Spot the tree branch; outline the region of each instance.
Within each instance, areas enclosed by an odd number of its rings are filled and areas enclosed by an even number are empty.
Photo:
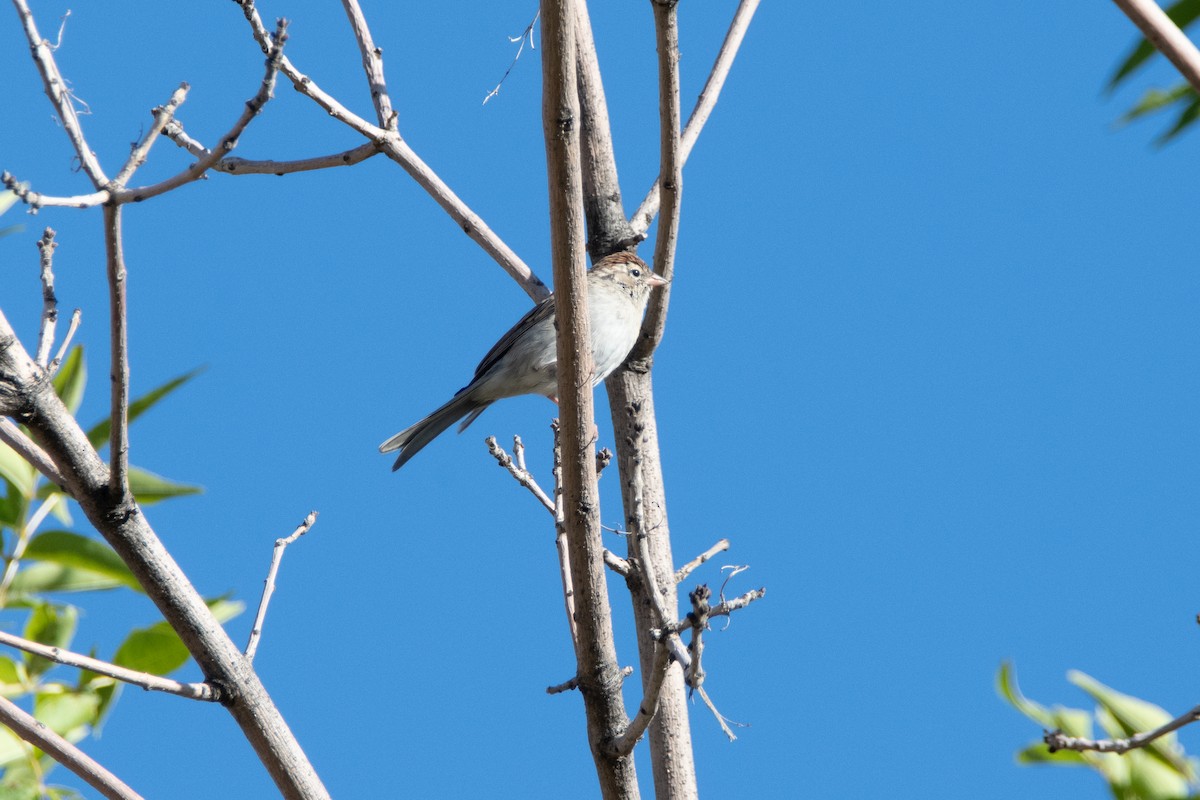
[[[660,124],[660,165],[659,192],[661,212],[656,234],[653,269],[669,283],[652,296],[643,323],[640,336],[629,357],[631,361],[647,360],[660,343],[665,329],[666,315],[672,288],[669,282],[673,277],[675,255],[679,229],[682,186],[682,160],[680,151],[679,130],[681,117],[677,13],[677,0],[653,0],[658,63]]]
[[[32,49],[33,58],[42,77],[44,89],[56,111],[73,146],[82,168],[97,188],[105,187],[109,181],[95,155],[88,146],[69,90],[59,70],[48,42],[42,38],[38,31],[30,9],[26,0],[12,0],[20,18],[28,41]]]
[[[394,131],[397,127],[397,115],[392,107],[383,71],[382,50],[374,45],[368,25],[357,0],[343,0],[342,4],[347,14],[361,54],[364,72],[367,78],[380,127]]]
[[[579,103],[575,85],[576,67],[573,0],[542,0],[543,130],[546,146],[557,327],[557,371],[563,467],[562,505],[574,585],[578,631],[576,655],[592,750],[604,798],[634,798],[639,792],[632,758],[608,755],[600,744],[620,734],[628,724],[623,704],[604,570],[594,452],[593,367],[588,309],[579,124]]]
[[[128,414],[130,370],[128,362],[126,268],[124,260],[121,227],[122,205],[109,203],[103,207],[106,260],[110,299],[110,377],[111,384],[109,493],[123,504],[131,499],[128,487]]]
[[[109,800],[141,800],[141,796],[118,778],[67,740],[40,722],[6,698],[0,696],[0,721],[22,739],[46,753],[73,772]]]
[[[1116,4],[1134,23],[1153,46],[1166,56],[1195,90],[1200,92],[1200,53],[1195,46],[1154,0],[1113,0]]]
[[[0,441],[7,445],[53,483],[60,487],[65,486],[65,480],[55,464],[50,459],[48,455],[10,420],[6,418],[0,418]],[[0,315],[0,323],[7,324]]]
[[[723,538],[707,550],[678,569],[675,574],[675,583],[680,583],[697,568],[712,558],[718,553],[729,550],[730,545],[730,541]]]
[[[396,131],[381,128],[352,113],[294,66],[287,57],[280,59],[280,69],[297,90],[317,103],[331,116],[352,128],[367,138],[382,152],[404,169],[447,213],[457,225],[508,273],[535,302],[549,295],[549,290],[524,261],[485,224],[413,150]],[[270,39],[252,0],[236,0],[251,27],[252,35],[265,53],[270,45]]]
[[[680,141],[680,163],[686,162],[717,101],[752,18],[759,4],[759,0],[741,0],[731,23],[709,76],[686,125]],[[658,211],[659,197],[658,179],[652,187],[631,219],[631,225],[635,233],[644,235]]]
[[[215,702],[221,699],[215,687],[206,683],[185,683],[148,673],[133,670],[77,653],[31,641],[0,631],[0,643],[67,666],[88,670],[148,690],[164,692],[199,701]]]
[[[1067,736],[1060,730],[1045,733],[1044,740],[1051,753],[1062,750],[1108,752],[1122,754],[1134,749],[1142,748],[1159,738],[1200,720],[1200,705],[1158,728],[1123,739],[1104,739],[1098,740]]]
[[[36,362],[43,367],[48,367],[50,356],[54,341],[56,324],[58,316],[57,301],[54,290],[53,255],[58,245],[54,240],[55,232],[52,228],[47,227],[37,245],[40,255],[40,276],[43,298],[43,312],[35,358]]]
[[[264,583],[264,589],[245,651],[246,661],[252,662],[256,653],[270,599],[274,591],[276,578],[285,549],[289,545],[308,532],[315,523],[318,514],[315,510],[310,512],[298,527],[288,536],[276,540],[268,573]]]

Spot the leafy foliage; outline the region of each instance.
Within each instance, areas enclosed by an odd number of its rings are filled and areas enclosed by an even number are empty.
[[[0,543],[5,561],[0,580],[0,623],[11,629],[19,626],[25,639],[70,649],[79,614],[76,606],[61,599],[62,595],[111,590],[143,591],[126,565],[105,541],[64,527],[39,530],[48,519],[71,526],[67,497],[6,445],[0,442]],[[97,729],[119,695],[118,681],[84,670],[72,670],[40,657],[24,653],[0,656],[0,695],[24,704],[39,721],[71,741],[79,741]],[[47,785],[44,779],[55,763],[0,726],[0,798],[79,798],[74,790]],[[187,650],[166,622],[159,620],[130,631],[115,649],[111,661],[134,669],[164,675],[181,668],[188,660]],[[130,468],[130,485],[138,502],[144,504],[200,492],[200,487],[175,482],[145,470]],[[88,376],[82,347],[74,347],[54,378],[54,387],[72,413],[78,411]],[[130,403],[131,421],[198,375],[197,369],[169,381]],[[218,620],[226,620],[241,612],[242,604],[224,597],[209,601]],[[108,441],[108,420],[91,427],[88,436],[97,447]]]
[[[1017,763],[1088,767],[1104,778],[1115,800],[1184,800],[1197,797],[1199,761],[1185,753],[1175,734],[1171,733],[1157,739],[1145,747],[1122,754],[1062,750],[1052,753],[1044,742],[1038,740],[1017,753]],[[1093,715],[1084,710],[1057,706],[1049,708],[1027,698],[1020,692],[1012,665],[1005,662],[997,674],[997,690],[1013,707],[1048,731],[1059,730],[1071,737],[1094,738],[1094,724],[1109,738],[1124,738],[1159,727],[1173,719],[1164,709],[1143,700],[1118,692],[1081,672],[1071,671],[1067,678],[1088,694],[1098,705]]]
[[[1120,118],[1125,123],[1150,115],[1170,110],[1174,112],[1174,122],[1155,142],[1160,146],[1172,140],[1192,124],[1200,114],[1200,96],[1190,84],[1184,82],[1167,89],[1149,88],[1134,106]],[[1149,41],[1143,38],[1118,66],[1108,83],[1108,90],[1112,91],[1134,74],[1158,53]],[[1200,0],[1179,0],[1165,10],[1168,16],[1179,28],[1185,29],[1200,18]]]

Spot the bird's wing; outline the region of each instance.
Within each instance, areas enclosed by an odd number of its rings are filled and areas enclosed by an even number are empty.
[[[532,327],[553,316],[555,307],[553,294],[545,298],[528,311],[515,325],[504,334],[483,358],[476,368],[472,382],[479,379],[491,369],[512,347],[517,340]]]

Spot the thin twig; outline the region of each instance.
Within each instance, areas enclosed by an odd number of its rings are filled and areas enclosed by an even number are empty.
[[[26,0],[13,0],[32,51],[33,58],[42,77],[44,89],[55,108],[83,169],[97,189],[107,186],[109,182],[98,160],[87,144],[77,112],[74,106],[70,92],[53,56],[53,50],[48,41],[43,39],[37,29],[32,13]]]
[[[30,439],[16,424],[6,417],[0,417],[0,441],[7,445],[53,483],[60,487],[64,487],[66,482],[63,476],[45,451]]]
[[[247,661],[252,662],[260,640],[268,605],[275,588],[275,582],[283,554],[287,546],[309,531],[315,522],[318,515],[317,511],[311,511],[297,528],[288,537],[277,539],[274,545],[272,558],[260,603],[249,638],[245,653]]]
[[[489,91],[482,102],[483,105],[498,94],[503,83],[509,76],[522,54],[527,41],[531,49],[536,49],[533,31],[540,15],[540,8],[534,18],[518,37],[508,37],[511,43],[520,43],[517,51],[512,61],[500,80],[493,89]]]
[[[303,159],[283,161],[250,159],[233,156],[220,159],[209,170],[233,175],[250,174],[264,174],[281,176],[286,174],[344,166],[353,166],[379,153],[378,145],[372,141],[354,148],[337,153]],[[174,119],[164,128],[163,133],[177,145],[198,158],[207,156],[212,152],[200,142],[188,135],[179,119]]]
[[[1045,734],[1044,740],[1051,753],[1061,750],[1108,752],[1121,754],[1147,745],[1161,737],[1200,720],[1200,705],[1158,728],[1126,738],[1118,739],[1103,739],[1097,740],[1080,737],[1067,736],[1060,729]]]
[[[299,71],[289,59],[285,57],[280,60],[280,70],[291,81],[297,90],[315,102],[334,118],[354,129],[374,143],[385,155],[400,166],[441,206],[457,225],[508,273],[535,302],[551,294],[549,288],[515,252],[471,209],[447,185],[415,152],[396,131],[383,129],[354,114],[316,84],[311,78]],[[251,28],[252,35],[265,53],[270,46],[270,37],[252,0],[236,0]]]
[[[81,322],[81,309],[76,308],[73,312],[69,323],[67,332],[64,338],[59,350],[47,368],[47,372],[51,378],[56,374],[63,360],[73,338]]]
[[[0,631],[0,643],[64,665],[94,672],[148,690],[163,692],[199,701],[214,702],[220,700],[220,694],[216,687],[207,683],[185,683],[148,673],[137,671],[59,648],[35,642],[4,632]]]
[[[763,598],[765,594],[765,588],[759,588],[748,592],[738,597],[711,607],[707,615],[710,619],[717,616],[729,616],[733,612],[744,608],[753,602]],[[684,618],[663,629],[652,632],[658,639],[670,633],[679,634],[693,626],[689,618]]]
[[[1113,0],[1116,4],[1134,23],[1142,32],[1147,40],[1173,63],[1178,70],[1196,91],[1200,91],[1200,51],[1168,16],[1164,10],[1152,0]]]
[[[283,59],[283,48],[287,40],[287,20],[280,19],[278,23],[271,48],[267,52],[265,70],[257,94],[246,102],[242,113],[229,130],[219,141],[218,146],[183,171],[170,178],[152,185],[120,190],[116,199],[120,202],[139,202],[172,190],[184,184],[198,180],[218,161],[237,146],[238,140],[248,125],[262,110],[268,101],[272,98],[277,76]]]
[[[109,490],[112,496],[125,502],[131,497],[127,483],[128,463],[128,414],[130,373],[128,360],[126,267],[124,259],[121,226],[122,205],[114,203],[103,207],[107,271],[110,299],[110,367],[111,390],[110,399],[110,463]]]
[[[0,722],[25,741],[44,752],[73,772],[109,800],[141,800],[141,796],[109,771],[74,745],[23,710],[7,698],[0,697]]]
[[[540,487],[532,475],[524,467],[523,463],[518,463],[502,448],[498,444],[495,436],[490,436],[485,439],[489,452],[496,460],[498,465],[506,469],[520,485],[528,489],[543,507],[553,515],[555,511],[555,504]],[[523,452],[519,437],[515,437],[514,452]],[[523,462],[523,455],[519,461]]]
[[[680,583],[684,580],[696,569],[719,553],[728,550],[730,546],[730,541],[723,538],[703,553],[685,564],[678,569],[675,574],[675,583]]]
[[[9,589],[17,573],[26,548],[34,533],[40,525],[57,504],[62,501],[63,497],[60,493],[55,492],[41,502],[19,531],[12,552],[8,557],[3,576],[0,580],[0,608],[6,607]]]
[[[619,737],[605,744],[610,755],[625,756],[631,753],[648,728],[657,711],[661,693],[671,662],[669,648],[663,643],[657,643],[649,680],[637,713]]]
[[[712,112],[760,0],[741,0],[731,23],[709,76],[685,127],[680,142],[680,163],[686,162],[700,133]],[[659,197],[659,187],[657,179],[631,219],[632,228],[643,238],[658,211]]]
[[[680,122],[681,118],[677,6],[678,0],[655,0],[652,5],[654,15],[658,60],[660,127],[659,215],[654,252],[654,271],[669,282],[652,294],[637,342],[629,356],[630,361],[642,361],[650,357],[661,341],[665,328],[667,310],[671,294],[677,240],[679,234],[683,162],[680,149]]]
[[[54,341],[56,324],[58,316],[57,303],[54,286],[53,261],[53,254],[58,245],[54,240],[55,232],[52,228],[47,227],[37,245],[40,255],[40,274],[43,298],[43,313],[35,357],[36,362],[43,368],[47,367]]]
[[[397,130],[397,115],[392,106],[387,87],[383,69],[382,48],[376,47],[372,39],[368,25],[357,0],[343,0],[342,3],[351,24],[358,45],[380,127],[390,130]]]
[[[119,187],[124,187],[136,171],[144,164],[150,149],[164,128],[173,118],[176,110],[184,102],[189,88],[187,83],[182,83],[175,91],[169,99],[166,105],[158,107],[153,112],[154,120],[149,130],[138,145],[131,152],[129,158],[113,182]]]
[[[106,189],[88,194],[62,197],[45,195],[31,190],[27,184],[20,181],[12,174],[6,171],[0,174],[0,182],[17,196],[19,200],[27,205],[31,213],[36,213],[41,207],[64,207],[84,209],[99,206],[111,200],[112,194]]]
[[[702,656],[704,647],[703,635],[707,627],[710,608],[711,591],[706,585],[701,584],[688,594],[693,609],[688,615],[692,635],[688,650],[692,660],[685,673],[685,682],[693,690],[700,689],[706,677],[702,664]]]
[[[730,741],[735,741],[737,738],[727,724],[728,718],[724,717],[715,706],[702,685],[696,691],[714,716],[722,730]],[[739,727],[747,727],[745,723],[733,723]]]
[[[556,418],[551,424],[553,435],[552,473],[554,480],[554,512],[556,536],[555,540],[559,563],[560,576],[564,600],[573,646],[577,653],[578,627],[575,613],[576,607],[571,565],[571,551],[566,532],[563,504],[563,468],[559,434],[560,430],[559,422]]]

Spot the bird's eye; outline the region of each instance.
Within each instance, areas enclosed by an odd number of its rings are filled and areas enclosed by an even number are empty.
[[[636,278],[641,276],[641,272],[640,270],[635,268],[630,271],[631,275]]]

